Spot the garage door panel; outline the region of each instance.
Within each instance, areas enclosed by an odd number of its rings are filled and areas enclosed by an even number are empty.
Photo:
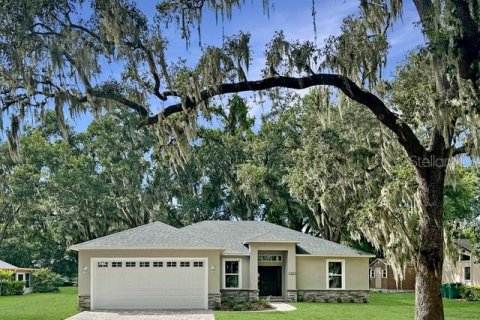
[[[206,270],[207,262],[206,258],[177,259],[173,258],[149,260],[148,258],[120,258],[113,260],[106,259],[93,259],[92,266],[93,270],[92,281],[92,294],[93,308],[98,309],[205,309],[207,302],[207,279]],[[163,267],[153,267],[152,261],[163,262]],[[204,261],[201,267],[193,267],[193,261]],[[108,262],[108,267],[98,267],[98,262]],[[120,262],[122,267],[111,267],[113,261]],[[140,267],[140,261],[149,262],[149,267]],[[135,267],[126,267],[126,262],[135,262]],[[176,267],[167,267],[167,262],[176,262]],[[189,261],[189,265],[180,267],[180,262]]]

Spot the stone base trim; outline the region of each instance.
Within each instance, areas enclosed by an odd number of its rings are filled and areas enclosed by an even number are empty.
[[[308,302],[341,303],[368,303],[368,290],[297,290],[298,302],[304,302],[302,301]]]
[[[259,298],[259,292],[258,290],[238,289],[233,290],[223,289],[225,290],[221,290],[221,301],[230,299],[236,301],[242,302],[247,301],[257,301]]]
[[[78,307],[79,311],[89,311],[90,309],[90,296],[78,296]]]
[[[219,293],[209,293],[208,296],[208,309],[214,309],[216,308],[219,303],[220,305],[221,299],[221,294]]]
[[[296,290],[287,290],[286,298],[285,301],[288,302],[297,302],[298,300],[298,291]]]

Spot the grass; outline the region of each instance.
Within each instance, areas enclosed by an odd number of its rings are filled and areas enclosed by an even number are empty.
[[[406,319],[410,320],[414,318],[414,294],[400,294],[370,293],[370,303],[363,304],[343,303],[345,304],[331,303],[297,303],[293,304],[298,310],[290,312],[251,313],[241,312],[215,312],[215,320],[254,320],[317,320],[348,319],[346,320],[360,319],[364,320],[389,319],[401,320]],[[446,318],[451,320],[463,319],[473,320],[480,319],[480,302],[468,302],[444,299],[444,306]]]
[[[0,296],[0,320],[58,320],[67,318],[77,313],[77,287],[62,287],[58,293],[34,293],[18,296]]]
[[[370,293],[370,302],[366,304],[310,303],[295,303],[296,311],[279,313],[279,312],[254,313],[246,312],[215,312],[215,320],[306,320],[359,319],[363,320],[390,319],[394,320],[413,319],[414,315],[414,294],[398,294]],[[19,296],[0,297],[0,320],[54,320],[67,318],[77,313],[77,288],[73,287],[60,288],[60,293],[35,293]],[[480,320],[480,302],[470,302],[445,299],[444,303],[446,319],[453,320]]]

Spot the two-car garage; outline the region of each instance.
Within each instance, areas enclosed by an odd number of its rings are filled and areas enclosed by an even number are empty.
[[[91,258],[90,301],[92,310],[105,309],[208,309],[208,258],[149,258]]]

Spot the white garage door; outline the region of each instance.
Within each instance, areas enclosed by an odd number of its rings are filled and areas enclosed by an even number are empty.
[[[92,287],[91,297],[92,309],[207,309],[208,302],[207,293],[207,272],[208,260],[204,258],[163,258],[159,259],[147,258],[93,258],[92,263]]]

